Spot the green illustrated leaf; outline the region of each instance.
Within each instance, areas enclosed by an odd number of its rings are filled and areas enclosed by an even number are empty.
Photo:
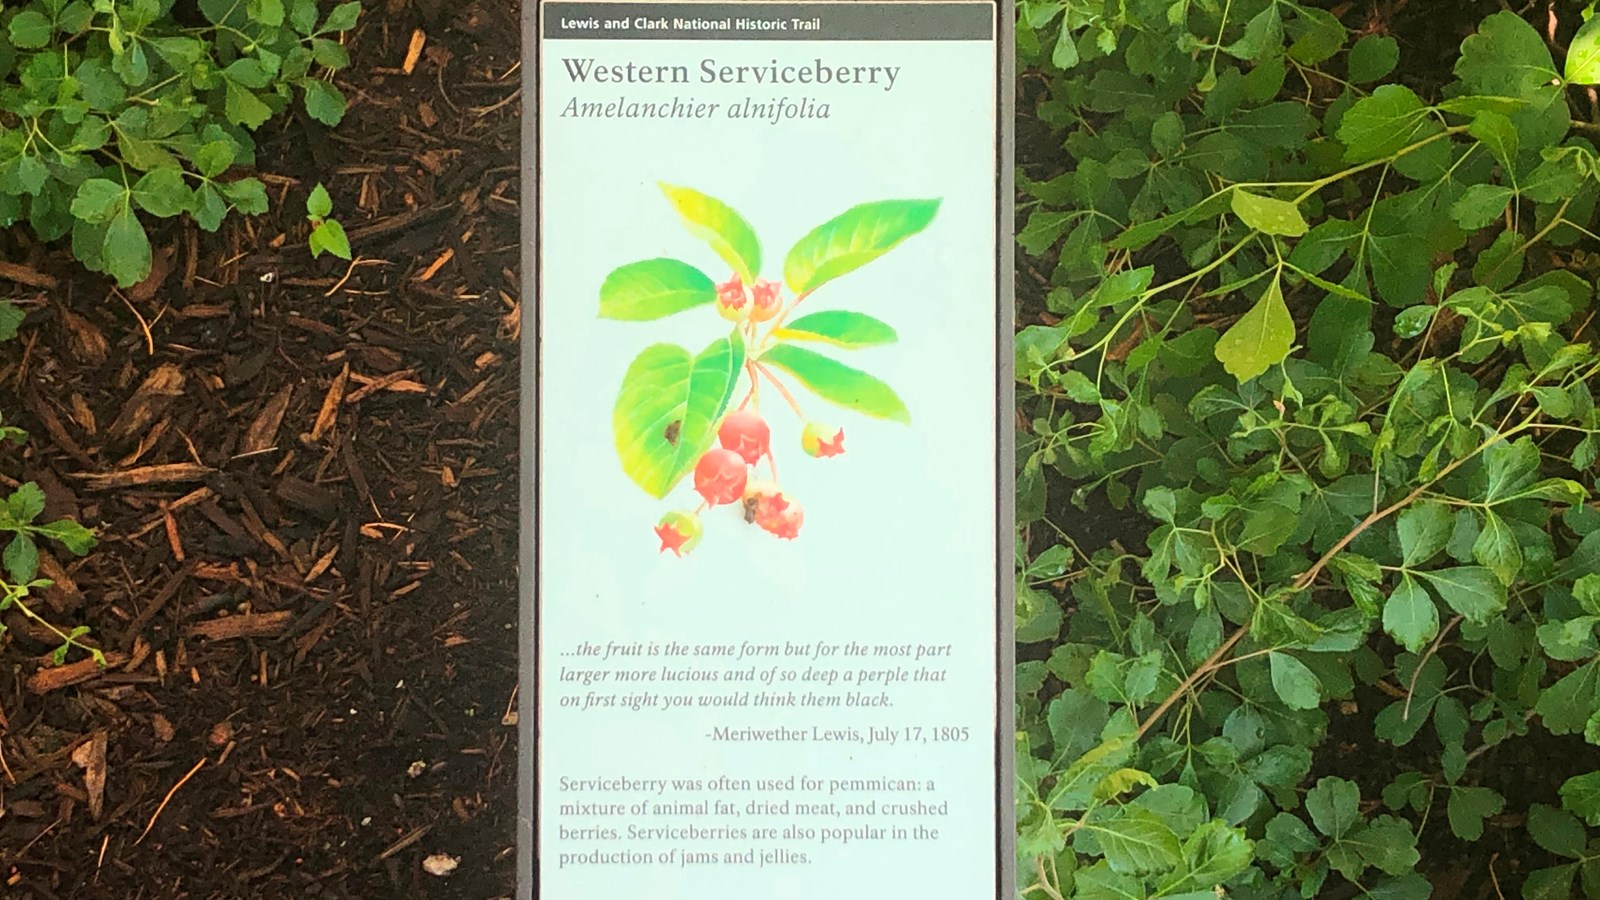
[[[1227,372],[1243,383],[1264,373],[1272,366],[1285,360],[1293,347],[1295,327],[1282,294],[1279,279],[1275,276],[1266,292],[1254,306],[1220,337],[1214,348],[1215,358],[1222,363]]]
[[[1266,234],[1293,237],[1298,237],[1307,234],[1308,226],[1297,205],[1291,202],[1254,194],[1242,189],[1235,189],[1232,193],[1232,209],[1247,226]]]
[[[778,343],[759,357],[762,364],[768,364],[786,370],[819,397],[828,402],[869,416],[907,424],[911,422],[910,414],[901,399],[887,384],[872,376],[802,347]]]
[[[858,205],[819,226],[798,241],[788,252],[784,266],[785,281],[796,294],[805,294],[884,255],[908,238],[930,226],[941,203],[937,199],[919,200],[885,200]]]
[[[761,247],[755,231],[745,219],[723,202],[690,188],[661,183],[660,188],[692,235],[707,242],[718,256],[725,261],[747,286],[753,283],[761,269]]]
[[[891,326],[871,316],[862,313],[830,310],[813,313],[794,320],[773,332],[774,336],[782,340],[822,342],[849,349],[882,345],[895,342],[899,337]]]
[[[716,301],[716,286],[713,280],[699,269],[675,259],[657,258],[633,263],[619,267],[607,275],[600,289],[599,315],[603,318],[633,321],[654,320]]]
[[[654,344],[636,356],[624,375],[613,413],[613,427],[616,449],[624,472],[650,495],[660,500],[689,472],[714,439],[716,426],[730,400],[746,357],[742,340],[726,337],[715,340],[696,357],[678,345]]]

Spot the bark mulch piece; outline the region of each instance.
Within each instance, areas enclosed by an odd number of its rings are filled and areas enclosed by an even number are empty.
[[[155,234],[161,260],[151,281],[125,293],[15,232],[4,236],[0,294],[28,311],[21,341],[0,348],[0,405],[32,441],[0,452],[0,486],[38,480],[55,515],[75,515],[102,534],[102,544],[82,560],[59,551],[43,562],[59,581],[40,605],[60,625],[86,624],[110,664],[49,665],[49,637],[12,616],[0,650],[0,894],[8,898],[490,898],[511,896],[515,882],[517,617],[520,15],[516,3],[391,1],[368,6],[349,44],[354,64],[338,79],[352,106],[337,130],[298,115],[261,132],[258,165],[275,209],[209,236],[183,224]],[[312,259],[306,249],[305,196],[319,180],[329,188],[358,260]],[[461,860],[449,878],[427,874],[421,861],[440,852]]]

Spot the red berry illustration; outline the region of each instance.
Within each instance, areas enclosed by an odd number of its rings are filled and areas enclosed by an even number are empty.
[[[844,432],[842,428],[836,428],[815,422],[808,422],[802,433],[801,440],[802,447],[807,454],[814,457],[829,457],[844,454]]]
[[[709,451],[700,458],[694,471],[694,489],[704,497],[708,504],[715,505],[732,503],[743,498],[748,478],[748,472],[743,458],[732,450],[717,448]]]
[[[781,492],[758,507],[755,523],[764,530],[780,538],[792,540],[797,537],[799,529],[803,521],[803,510],[800,504],[787,494]]]
[[[739,276],[735,274],[726,282],[717,285],[716,305],[718,313],[724,318],[731,321],[744,321],[751,316],[751,304],[744,286]]]
[[[770,428],[760,415],[752,411],[738,410],[727,416],[718,432],[718,438],[722,447],[738,453],[745,463],[753,465],[770,451]]]
[[[780,308],[780,284],[764,279],[758,279],[752,286],[751,291],[752,303],[750,315],[751,322],[764,322],[776,315]]]
[[[665,514],[655,528],[655,532],[661,542],[660,552],[672,551],[677,556],[681,557],[690,552],[700,541],[702,534],[702,527],[698,518],[692,512],[674,511]]]

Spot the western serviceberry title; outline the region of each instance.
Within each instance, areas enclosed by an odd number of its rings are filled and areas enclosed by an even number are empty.
[[[776,58],[763,65],[725,65],[712,58],[702,59],[696,69],[683,65],[640,64],[635,62],[607,63],[591,58],[563,58],[570,81],[581,83],[678,84],[825,85],[829,84],[881,86],[884,91],[892,90],[900,71],[900,66],[860,65],[830,65],[820,58],[798,63],[781,63]]]

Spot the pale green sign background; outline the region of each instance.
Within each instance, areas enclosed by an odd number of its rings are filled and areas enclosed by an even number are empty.
[[[995,45],[985,42],[566,41],[547,41],[542,48],[540,492],[541,709],[540,883],[534,893],[550,900],[642,893],[657,899],[856,897],[880,888],[928,900],[968,900],[994,895],[997,836],[995,787],[997,514]],[[910,409],[910,425],[875,419],[827,405],[786,378],[807,415],[844,428],[846,454],[817,460],[800,452],[800,424],[772,389],[761,392],[783,487],[804,505],[805,519],[797,540],[782,541],[746,523],[731,506],[706,511],[701,544],[684,559],[662,551],[652,529],[664,512],[697,505],[689,477],[659,501],[626,477],[613,444],[612,408],[627,365],[648,345],[668,340],[697,352],[730,327],[708,306],[649,323],[606,320],[598,316],[599,286],[620,265],[655,257],[681,258],[721,282],[729,266],[683,226],[657,182],[688,186],[725,201],[751,222],[763,242],[762,275],[780,280],[786,250],[811,228],[861,202],[901,198],[940,198],[934,222],[885,256],[819,289],[795,315],[839,308],[869,313],[896,328],[896,343],[857,351],[817,348],[890,383]],[[950,644],[942,682],[863,687],[868,696],[888,691],[895,705],[885,708],[603,708],[561,705],[561,698],[618,690],[563,681],[563,673],[606,668],[800,669],[799,681],[748,686],[753,690],[839,693],[849,686],[803,681],[806,668],[858,672],[915,663],[837,655],[817,660],[598,659],[569,655],[581,643],[624,644]],[[803,799],[781,791],[564,791],[563,779],[703,780],[719,778],[931,779],[936,789],[900,799],[948,803],[946,814],[924,819],[747,814],[748,802]],[[703,58],[721,65],[804,64],[899,67],[892,91],[876,85],[575,84],[564,60],[591,58],[609,64],[684,65],[697,80]],[[936,828],[938,839],[630,840],[628,827],[855,827],[865,823]],[[658,101],[674,97],[721,104],[715,117],[697,120],[561,117],[569,101]],[[579,815],[565,803],[734,802],[739,816]],[[716,741],[716,729],[775,727],[807,733],[895,730],[898,742]],[[745,99],[828,106],[828,118],[729,120],[723,111]],[[806,854],[808,864],[682,864],[681,851],[743,852],[753,848]],[[967,728],[967,740],[907,744],[904,729]],[[616,840],[563,837],[580,828],[618,828]],[[682,692],[681,684],[627,685],[630,692]],[[596,864],[573,858],[597,851],[625,861]],[[872,792],[830,798],[839,804],[886,797]]]

